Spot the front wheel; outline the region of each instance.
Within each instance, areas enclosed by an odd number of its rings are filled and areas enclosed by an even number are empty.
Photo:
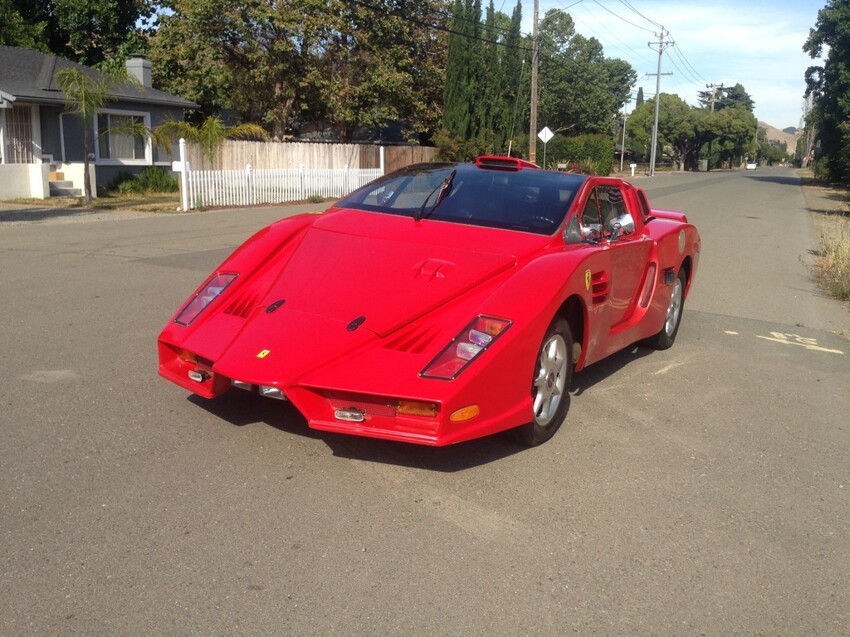
[[[684,300],[684,295],[686,284],[685,273],[683,269],[680,269],[674,283],[670,301],[667,310],[664,324],[661,330],[655,335],[646,340],[648,346],[658,350],[662,350],[670,348],[674,342],[681,322]]]
[[[571,331],[568,322],[560,317],[556,317],[548,328],[538,354],[531,386],[533,417],[531,422],[518,428],[517,432],[520,442],[529,446],[535,446],[547,441],[553,436],[563,422],[569,408],[570,398],[569,391],[573,368],[573,345]]]

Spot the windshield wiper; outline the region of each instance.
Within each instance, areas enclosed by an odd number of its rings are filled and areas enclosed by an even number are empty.
[[[453,169],[440,185],[429,193],[418,211],[414,217],[414,221],[419,221],[431,215],[442,202],[451,190],[454,178],[458,169]],[[426,215],[424,212],[428,201],[436,191],[439,191],[434,204]]]

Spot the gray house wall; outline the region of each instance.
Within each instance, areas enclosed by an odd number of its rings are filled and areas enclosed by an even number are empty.
[[[41,132],[42,148],[42,153],[53,156],[54,161],[58,161],[62,159],[62,155],[59,131],[59,115],[62,111],[61,107],[42,105],[39,108],[39,115]]]
[[[40,118],[43,152],[52,156],[55,161],[63,161],[61,140],[64,135],[64,162],[84,162],[82,119],[75,114],[64,112],[61,107],[56,106],[40,105]],[[130,102],[109,102],[103,108],[107,110],[113,110],[149,113],[151,129],[168,119],[183,120],[183,109],[172,107]],[[95,171],[98,187],[107,187],[124,174],[138,175],[147,165],[103,165],[94,160],[91,165]],[[176,159],[177,151],[176,144],[170,157],[166,150],[154,146],[152,156],[154,165],[161,165],[170,172],[171,160]],[[89,153],[95,153],[96,141],[91,131],[89,141]]]

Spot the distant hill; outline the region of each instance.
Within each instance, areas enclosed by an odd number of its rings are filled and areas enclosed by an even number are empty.
[[[787,152],[793,154],[795,150],[797,135],[794,133],[786,132],[790,129],[780,130],[762,121],[758,121],[758,125],[766,130],[766,136],[768,140],[773,141],[785,142],[787,147]]]

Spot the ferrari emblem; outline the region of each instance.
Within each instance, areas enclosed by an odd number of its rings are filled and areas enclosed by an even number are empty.
[[[591,270],[587,269],[585,273],[585,280],[586,290],[590,290],[591,286],[592,276]]]
[[[266,349],[264,349],[257,354],[257,358],[263,359],[264,358],[270,354],[270,350]]]

